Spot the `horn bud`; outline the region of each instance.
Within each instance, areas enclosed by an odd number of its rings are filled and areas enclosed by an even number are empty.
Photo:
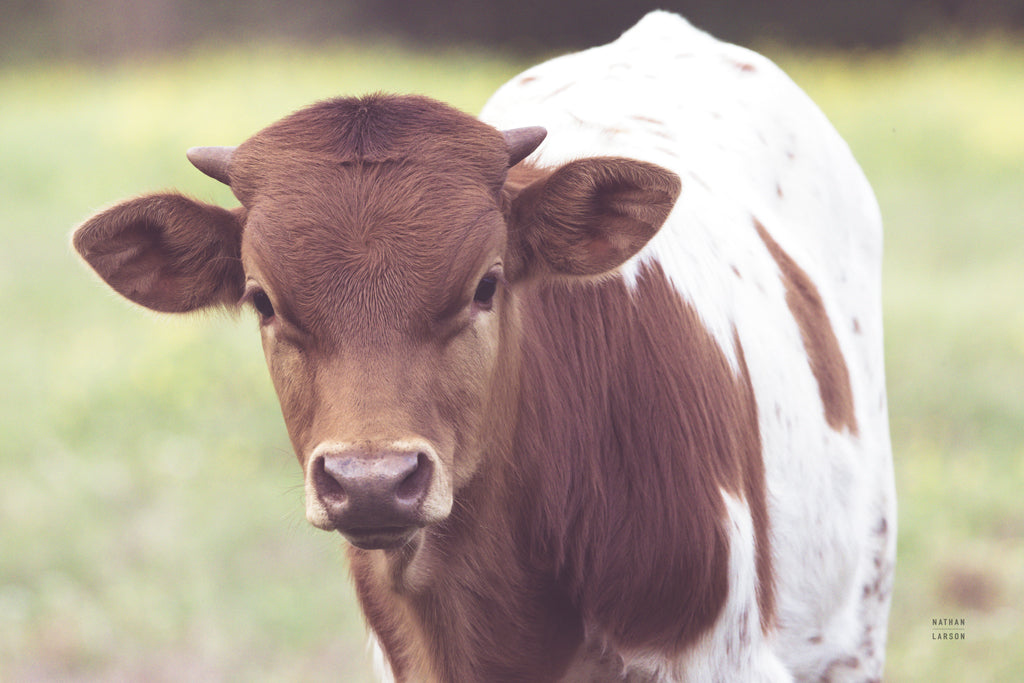
[[[541,143],[545,139],[547,132],[545,128],[537,126],[507,130],[502,133],[509,151],[509,167],[514,166],[532,153]]]
[[[193,147],[186,152],[189,160],[195,167],[206,175],[225,184],[230,186],[229,167],[235,147]]]

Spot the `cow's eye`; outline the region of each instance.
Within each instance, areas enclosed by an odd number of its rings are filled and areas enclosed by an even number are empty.
[[[251,299],[254,307],[263,319],[267,319],[272,318],[275,314],[273,306],[268,295],[263,290],[257,290],[252,294]]]
[[[474,294],[474,301],[480,308],[488,309],[492,306],[493,300],[497,287],[497,276],[489,275],[481,279]]]

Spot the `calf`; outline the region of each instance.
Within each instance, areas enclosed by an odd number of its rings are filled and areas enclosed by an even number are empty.
[[[360,604],[385,656],[388,674],[398,681],[713,681],[870,680],[881,676],[895,544],[895,513],[882,358],[879,274],[881,227],[873,194],[845,145],[820,113],[770,61],[713,39],[673,15],[655,12],[613,44],[548,62],[512,80],[493,97],[479,120],[422,97],[377,96],[321,102],[277,122],[235,148],[198,148],[188,153],[195,166],[230,187],[242,205],[230,211],[169,193],[121,203],[85,222],[73,244],[100,276],[127,298],[160,312],[248,304],[256,311],[268,365],[305,479],[307,517],[314,526],[346,536]]]

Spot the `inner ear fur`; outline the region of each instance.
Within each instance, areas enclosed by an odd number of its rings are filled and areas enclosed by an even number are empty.
[[[680,192],[681,185],[677,175],[654,164],[630,159],[613,157],[592,157],[568,163],[524,187],[511,201],[509,225],[511,253],[509,257],[517,276],[546,272],[570,276],[597,276],[615,269],[635,254],[653,237],[669,215]]]
[[[231,211],[172,193],[149,195],[120,203],[90,218],[75,231],[72,241],[75,248],[88,264],[117,292],[136,303],[160,312],[185,312],[217,304],[233,305],[241,298],[244,285],[244,274],[240,258],[243,208]]]

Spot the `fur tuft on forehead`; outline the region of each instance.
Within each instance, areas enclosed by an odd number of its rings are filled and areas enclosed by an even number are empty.
[[[248,209],[243,236],[243,257],[259,270],[264,286],[276,292],[278,308],[297,323],[322,335],[348,337],[419,321],[472,294],[472,283],[502,252],[506,231],[501,212],[501,190],[508,172],[509,152],[501,132],[445,104],[421,97],[374,95],[325,101],[305,108],[257,133],[237,149],[230,166],[231,188]]]
[[[500,132],[469,115],[440,102],[425,97],[376,94],[362,97],[331,99],[309,106],[265,128],[240,146],[234,156],[231,167],[232,188],[243,203],[250,204],[267,186],[301,182],[302,177],[323,167],[353,164],[367,165],[406,162],[420,165],[425,173],[454,173],[464,178],[474,179],[497,192],[504,181],[508,164],[508,151]]]

